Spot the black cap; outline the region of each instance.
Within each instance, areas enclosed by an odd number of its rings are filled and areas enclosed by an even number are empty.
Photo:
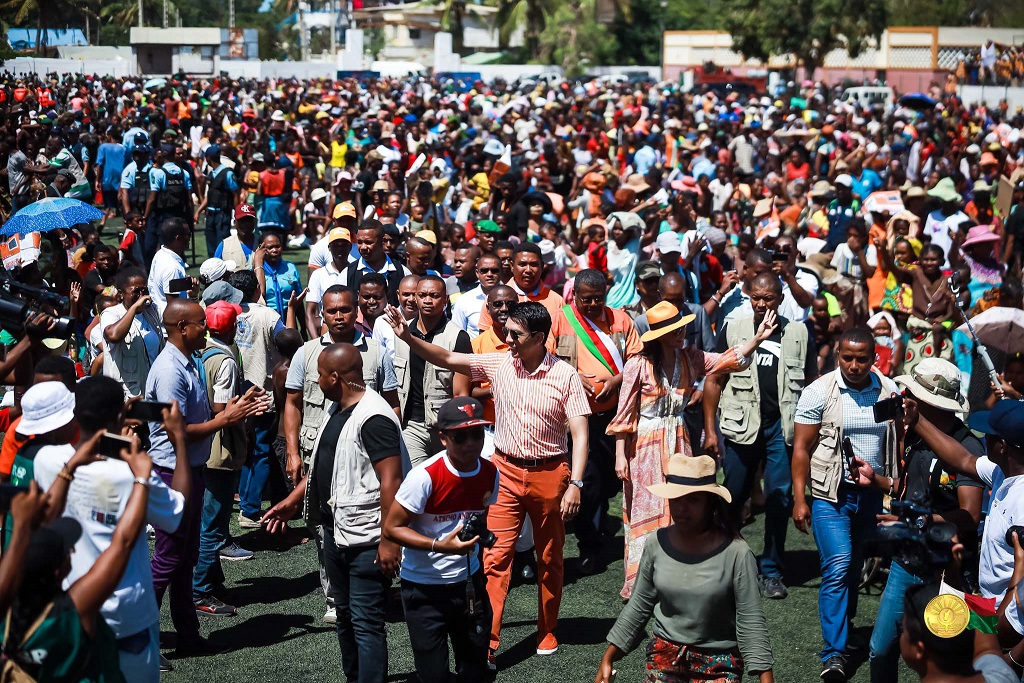
[[[438,411],[437,422],[437,430],[442,431],[447,431],[479,426],[491,425],[491,423],[483,418],[483,405],[477,400],[470,397],[456,397],[446,402]]]
[[[52,571],[53,567],[58,566],[70,552],[81,536],[82,528],[78,521],[68,517],[61,517],[46,526],[36,529],[32,533],[24,561],[23,570],[26,575]]]

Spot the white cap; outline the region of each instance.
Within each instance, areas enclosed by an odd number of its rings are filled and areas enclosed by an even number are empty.
[[[22,417],[16,431],[25,436],[34,436],[48,433],[68,424],[74,419],[75,397],[62,382],[51,381],[33,385],[27,390],[22,399]]]
[[[215,257],[208,259],[201,264],[200,271],[200,279],[207,283],[211,283],[224,277],[229,271],[233,271],[237,268],[237,264],[233,261],[220,259]]]
[[[967,154],[974,155],[981,155],[981,150],[978,144],[971,144],[965,150]]]
[[[660,234],[657,239],[656,244],[657,248],[660,253],[681,253],[682,251],[680,236],[675,232],[669,231]]]
[[[834,181],[834,185],[840,185],[844,186],[848,188],[852,188],[853,181],[852,177],[848,174],[839,174]]]

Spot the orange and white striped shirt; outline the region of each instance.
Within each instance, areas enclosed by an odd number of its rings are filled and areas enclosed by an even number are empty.
[[[471,363],[471,378],[473,382],[491,382],[495,408],[495,449],[510,457],[529,460],[565,456],[568,452],[568,419],[580,416],[590,416],[591,410],[588,399],[578,374],[572,366],[548,352],[534,373],[527,372],[520,361],[509,353],[488,353],[473,356]]]

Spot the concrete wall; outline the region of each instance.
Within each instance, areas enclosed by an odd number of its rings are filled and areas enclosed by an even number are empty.
[[[95,60],[18,58],[4,62],[3,68],[11,72],[17,76],[24,75],[55,73],[62,74],[67,73],[109,75],[117,77],[126,77],[136,75],[137,71],[135,61],[119,60]]]
[[[984,100],[991,107],[997,105],[999,101],[1005,99],[1010,107],[1011,113],[1017,106],[1024,106],[1024,87],[984,86],[959,86],[958,93],[965,105],[971,106]]]

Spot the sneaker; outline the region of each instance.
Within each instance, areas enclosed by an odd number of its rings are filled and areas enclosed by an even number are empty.
[[[762,585],[763,597],[770,599],[785,599],[788,595],[788,591],[780,577],[764,577]]]
[[[554,654],[558,649],[558,643],[554,634],[549,633],[540,640],[535,653],[542,656]]]
[[[493,672],[497,671],[496,654],[494,650],[489,648],[487,658],[487,666],[488,670]]]
[[[247,529],[257,529],[261,527],[260,521],[247,517],[240,512],[239,515],[239,527]]]
[[[253,552],[240,547],[236,543],[231,543],[221,548],[219,552],[219,559],[231,561],[243,561],[252,559],[255,556]]]
[[[210,596],[193,601],[197,613],[217,617],[228,617],[237,615],[237,611],[235,607],[228,605],[214,596]]]
[[[820,677],[825,683],[846,683],[847,679],[847,675],[845,671],[845,665],[844,658],[840,655],[833,655],[824,662]]]
[[[529,581],[534,579],[536,575],[535,571],[531,563],[527,563],[522,566],[521,571],[521,576],[524,580]]]
[[[589,576],[597,574],[600,570],[598,563],[598,557],[596,553],[588,552],[580,554],[579,565],[579,573],[583,576]]]
[[[337,615],[335,607],[328,607],[322,619],[323,623],[334,624],[337,622]]]
[[[207,656],[223,654],[226,650],[219,645],[215,645],[208,639],[202,637],[198,637],[194,639],[180,640],[175,650],[175,656],[179,658],[183,658],[199,656]]]
[[[172,672],[174,669],[173,665],[170,662],[163,654],[159,654],[159,672]]]

